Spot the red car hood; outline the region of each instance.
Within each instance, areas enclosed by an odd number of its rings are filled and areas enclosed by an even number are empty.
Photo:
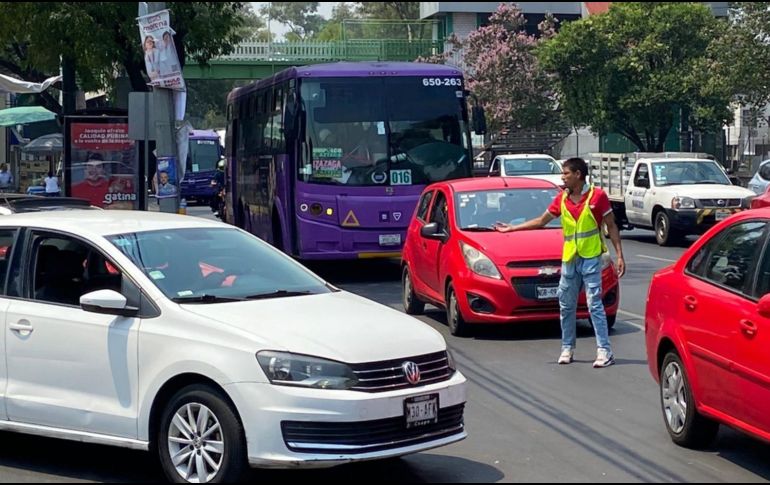
[[[511,261],[554,260],[561,260],[563,248],[563,234],[561,229],[541,229],[535,230],[520,231],[509,233],[485,232],[481,233],[463,233],[465,240],[488,256],[495,264],[503,266]]]

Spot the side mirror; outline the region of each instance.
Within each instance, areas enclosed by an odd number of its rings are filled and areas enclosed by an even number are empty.
[[[649,179],[639,179],[636,185],[639,187],[650,189],[650,183]]]
[[[92,313],[112,315],[126,317],[134,317],[138,315],[140,309],[128,306],[126,297],[119,293],[113,290],[99,290],[84,295],[80,297],[80,305],[83,310]]]
[[[482,135],[486,134],[487,130],[487,123],[484,109],[480,106],[474,106],[472,109],[472,128],[474,132],[478,135]]]
[[[767,294],[759,300],[758,306],[757,310],[760,316],[767,318],[770,318],[770,294]]]
[[[430,223],[423,226],[420,232],[421,236],[427,239],[439,240],[445,243],[449,236],[440,228],[438,223]]]

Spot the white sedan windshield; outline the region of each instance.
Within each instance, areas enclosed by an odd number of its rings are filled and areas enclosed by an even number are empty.
[[[288,258],[276,252],[265,243],[253,237],[234,229],[206,228],[195,228],[124,234],[107,237],[110,241],[136,264],[168,298],[181,303],[215,303],[221,301],[268,298],[327,293],[332,291],[325,282]]]

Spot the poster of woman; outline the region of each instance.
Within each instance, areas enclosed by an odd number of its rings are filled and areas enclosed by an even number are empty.
[[[175,32],[171,29],[169,11],[165,10],[137,18],[139,27],[144,55],[146,71],[150,80],[150,85],[181,91],[186,90],[181,67],[175,46],[173,36]]]

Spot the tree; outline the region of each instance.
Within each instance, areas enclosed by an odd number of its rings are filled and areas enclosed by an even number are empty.
[[[409,21],[418,21],[420,17],[419,2],[355,2],[354,4],[357,12],[362,19],[388,21],[400,21],[400,23],[385,23],[378,25],[373,23],[365,27],[361,27],[355,35],[366,38],[391,39],[405,39],[409,40],[431,38],[433,30],[425,24],[410,23]]]
[[[462,67],[468,78],[467,87],[477,98],[487,113],[489,128],[494,131],[505,127],[517,130],[549,130],[563,127],[563,118],[557,109],[551,79],[541,67],[535,55],[535,49],[544,39],[554,35],[556,20],[550,16],[539,26],[541,37],[528,35],[525,30],[526,20],[520,10],[512,4],[502,3],[490,18],[490,23],[474,31],[464,40],[451,37],[449,42],[454,44],[454,49],[436,58],[419,60],[445,63],[451,57],[462,57]]]
[[[288,26],[291,31],[287,36],[287,40],[307,40],[322,29],[325,20],[317,13],[320,2],[272,2],[260,9],[263,16],[267,16],[271,19]]]
[[[719,66],[723,74],[729,77],[737,95],[736,100],[743,106],[749,108],[749,123],[755,126],[761,113],[770,100],[770,73],[764,66],[770,65],[770,2],[736,2],[731,5],[729,25],[721,42],[714,44],[714,48],[721,60]]]
[[[359,14],[364,18],[383,20],[415,20],[420,18],[420,13],[419,2],[355,2],[356,8]]]
[[[315,38],[315,40],[322,41],[338,41],[342,39],[343,21],[360,17],[351,4],[343,2],[333,8],[331,17],[325,24],[323,28]]]
[[[539,56],[544,66],[556,75],[555,82],[559,92],[561,105],[569,119],[576,125],[590,126],[595,132],[614,132],[623,135],[642,151],[662,152],[665,141],[673,126],[676,113],[680,110],[683,120],[695,129],[706,131],[718,129],[731,117],[728,108],[732,89],[728,78],[720,73],[719,60],[714,51],[714,42],[719,42],[723,31],[722,25],[704,5],[692,3],[613,3],[608,13],[594,16],[565,25],[557,35],[539,48]]]
[[[110,88],[122,71],[129,77],[133,91],[148,91],[136,19],[136,3],[100,2],[52,2],[2,2],[0,6],[0,71],[28,80],[39,82],[59,72],[60,58],[68,60],[74,65],[80,88],[85,91]],[[250,7],[246,2],[168,2],[172,25],[176,32],[175,43],[182,65],[188,57],[204,63],[215,56],[229,53],[243,38],[243,30]],[[41,98],[43,105],[54,112],[61,113],[61,107],[54,97],[46,92]]]

